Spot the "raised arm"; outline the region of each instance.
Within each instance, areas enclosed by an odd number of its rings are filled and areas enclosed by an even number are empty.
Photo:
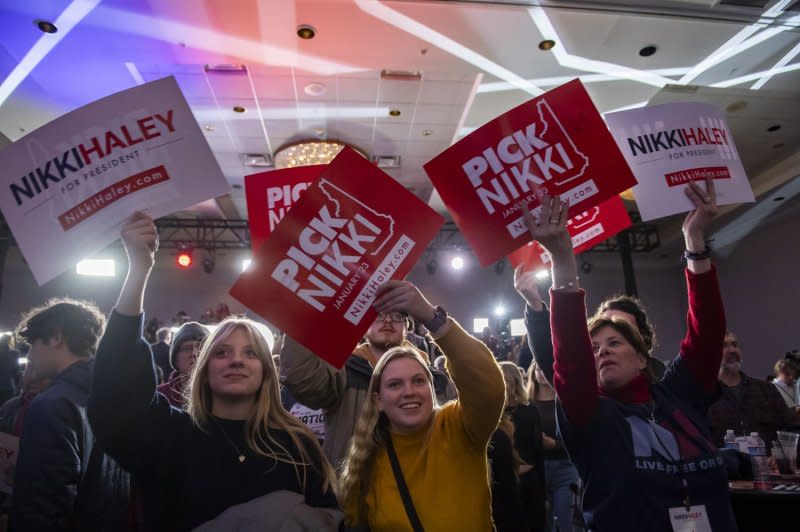
[[[165,430],[170,416],[179,412],[170,408],[165,398],[156,392],[156,378],[150,347],[142,337],[144,291],[152,268],[158,243],[157,231],[151,217],[138,212],[126,222],[122,230],[122,240],[129,260],[129,270],[116,305],[97,350],[91,394],[89,400],[89,418],[96,437],[106,451],[131,472],[137,473],[144,464],[152,463],[157,450],[169,437]]]
[[[550,313],[541,296],[537,286],[534,272],[524,270],[524,265],[519,265],[514,271],[514,287],[526,303],[524,313],[528,344],[537,364],[551,385],[553,381],[553,355],[552,340],[550,328]]]
[[[726,328],[725,315],[716,272],[709,259],[706,239],[708,228],[718,211],[713,180],[709,178],[706,182],[706,190],[693,182],[684,190],[696,208],[685,217],[682,228],[686,246],[687,270],[686,274],[688,297],[687,332],[680,349],[681,356],[689,370],[706,393],[713,393],[716,387],[717,375],[721,361],[723,344]]]
[[[284,340],[281,352],[281,381],[291,393],[298,402],[312,409],[324,408],[329,409],[335,407],[341,399],[346,383],[346,371],[345,367],[338,370],[320,358],[290,337],[286,336]]]
[[[576,262],[570,236],[566,228],[568,205],[555,198],[543,195],[541,213],[535,218],[526,204],[523,209],[524,218],[532,237],[538,241],[551,255],[552,265],[551,312],[550,325],[552,336],[554,363],[553,385],[566,415],[574,424],[588,421],[594,413],[598,396],[597,376],[591,342],[586,325],[585,295],[578,283]]]
[[[462,412],[465,429],[474,445],[485,446],[498,424],[505,401],[505,386],[501,372],[491,352],[486,345],[469,334],[452,317],[437,329],[430,331],[446,357],[448,370],[458,391],[458,405]],[[389,281],[380,289],[374,308],[380,312],[406,312],[423,324],[429,323],[434,319],[435,309],[412,283],[405,281]]]

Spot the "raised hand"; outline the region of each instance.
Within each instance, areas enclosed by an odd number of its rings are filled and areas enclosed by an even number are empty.
[[[414,284],[407,281],[393,280],[387,282],[379,288],[373,307],[379,312],[404,312],[412,316],[418,321],[422,323],[429,323],[434,317],[435,313],[435,309]]]
[[[682,225],[682,229],[686,243],[686,247],[689,251],[698,252],[705,248],[705,240],[709,226],[718,213],[718,207],[716,203],[716,195],[714,181],[710,177],[705,179],[705,191],[697,182],[690,182],[684,192],[696,208],[688,213]]]
[[[131,266],[132,267],[148,269],[153,266],[155,257],[159,242],[157,229],[151,217],[143,212],[136,212],[125,222],[121,230],[121,238]]]
[[[525,271],[523,263],[515,267],[514,276],[514,288],[526,302],[534,310],[538,311],[543,310],[543,301],[536,282],[535,272],[531,271]]]
[[[544,193],[541,197],[541,209],[537,218],[532,214],[527,203],[523,205],[523,216],[531,236],[541,244],[550,254],[552,262],[552,278],[553,288],[574,291],[578,290],[577,270],[571,238],[566,227],[568,216],[568,203]]]
[[[566,228],[568,204],[559,198],[543,194],[541,198],[541,209],[537,217],[531,211],[528,203],[522,204],[523,216],[531,236],[543,246],[551,254],[566,252],[572,254],[572,245],[570,236]]]

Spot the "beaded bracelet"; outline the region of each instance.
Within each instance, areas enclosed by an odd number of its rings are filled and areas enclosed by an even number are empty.
[[[684,250],[683,254],[683,258],[688,261],[689,260],[697,261],[707,259],[710,257],[711,249],[708,243],[706,243],[705,248],[698,252],[693,252],[688,250]]]

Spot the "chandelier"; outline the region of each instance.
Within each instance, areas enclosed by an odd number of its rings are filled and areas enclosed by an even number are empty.
[[[276,150],[274,156],[274,168],[279,169],[320,164],[327,164],[336,157],[336,156],[346,145],[367,159],[367,155],[363,151],[353,146],[343,142],[334,140],[306,140],[284,145]]]

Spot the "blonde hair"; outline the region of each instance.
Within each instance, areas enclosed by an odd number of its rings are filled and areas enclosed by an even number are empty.
[[[262,365],[262,382],[254,398],[253,410],[245,424],[245,444],[254,453],[293,465],[300,485],[306,489],[307,469],[310,465],[322,474],[324,481],[322,489],[335,488],[335,474],[315,436],[307,426],[287,412],[281,404],[278,377],[267,342],[252,320],[241,317],[228,317],[203,341],[199,355],[192,369],[186,392],[186,409],[194,424],[205,432],[212,422],[212,391],[210,387],[207,368],[212,354],[234,331],[241,329],[247,333],[251,346]],[[271,436],[269,428],[287,432],[296,450],[292,452]]]
[[[523,383],[519,368],[514,362],[504,361],[499,363],[505,381],[511,384],[512,388],[511,393],[513,397],[507,397],[506,400],[507,404],[512,403],[512,399],[517,404],[527,404],[529,400],[528,392]]]
[[[362,408],[361,413],[356,423],[346,460],[343,462],[339,484],[340,501],[345,512],[347,523],[352,526],[365,524],[367,520],[366,496],[369,490],[375,459],[379,450],[385,443],[389,425],[389,420],[383,412],[379,411],[375,396],[379,393],[382,376],[388,364],[395,360],[405,358],[415,360],[424,369],[431,388],[431,395],[435,397],[432,375],[423,357],[417,349],[405,346],[391,348],[379,359],[373,371],[367,392],[367,399]]]

